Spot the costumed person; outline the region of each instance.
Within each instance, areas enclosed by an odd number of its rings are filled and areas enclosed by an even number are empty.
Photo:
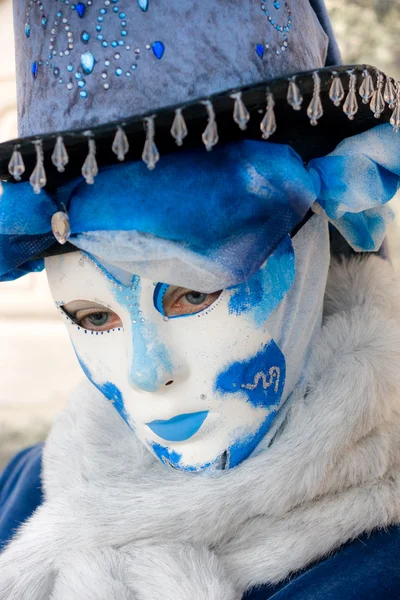
[[[179,0],[19,1],[15,3],[20,139],[0,145],[0,174],[4,182],[0,208],[0,277],[6,281],[46,267],[51,291],[87,380],[58,417],[45,444],[17,458],[2,476],[0,600],[158,600],[217,600],[307,598],[399,598],[400,518],[400,334],[398,289],[390,262],[378,255],[391,214],[387,204],[400,186],[400,86],[375,68],[363,65],[341,66],[324,7],[305,0],[204,2],[183,6]],[[330,230],[347,250],[331,266]],[[39,487],[39,460],[44,498],[28,495]]]

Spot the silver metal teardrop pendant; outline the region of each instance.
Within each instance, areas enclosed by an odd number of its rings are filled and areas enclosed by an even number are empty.
[[[46,185],[47,181],[46,175],[43,163],[43,155],[42,140],[37,140],[33,142],[35,146],[36,156],[36,165],[30,177],[30,182],[33,188],[35,194],[39,194],[42,188]]]
[[[51,158],[54,165],[60,173],[65,171],[65,168],[69,161],[68,153],[64,144],[62,136],[58,136],[56,142],[53,153]]]
[[[153,170],[160,158],[158,150],[155,144],[154,139],[155,135],[154,116],[149,117],[145,118],[146,139],[142,155],[142,158],[146,165],[149,170]]]
[[[25,165],[21,154],[19,150],[19,146],[17,144],[14,148],[10,161],[8,165],[8,171],[13,177],[16,181],[20,181],[22,176],[25,171]]]
[[[313,96],[311,101],[307,109],[307,114],[310,120],[310,124],[314,126],[318,125],[318,121],[323,115],[323,108],[320,96],[320,78],[318,73],[314,71],[313,75],[314,85]]]
[[[125,157],[129,150],[129,142],[127,137],[122,127],[118,126],[113,142],[112,146],[112,150],[117,157],[120,162],[124,161]]]
[[[275,132],[277,128],[276,119],[274,109],[275,103],[272,92],[267,92],[267,103],[266,112],[261,122],[260,127],[262,134],[262,138],[266,140],[270,138]]]
[[[300,110],[303,102],[303,98],[301,94],[300,90],[294,78],[289,81],[287,96],[287,101],[290,106],[296,111]]]
[[[329,97],[335,106],[339,106],[345,95],[344,89],[341,81],[340,77],[337,72],[333,72],[332,77],[332,81],[329,92]]]
[[[243,131],[247,129],[247,124],[250,119],[250,114],[245,105],[242,98],[242,92],[237,92],[239,93],[232,94],[231,97],[235,101],[234,103],[233,118],[235,122]]]
[[[214,109],[212,103],[209,101],[202,102],[206,107],[208,115],[208,123],[206,128],[202,135],[202,140],[204,144],[207,151],[211,151],[214,146],[218,143],[219,139],[217,124],[216,122]]]
[[[188,131],[185,120],[182,113],[182,109],[178,108],[175,112],[174,120],[170,131],[171,135],[175,140],[175,141],[178,146],[182,146],[184,138],[188,135]]]
[[[96,145],[94,139],[90,138],[88,141],[88,154],[82,168],[82,174],[85,179],[87,184],[91,185],[94,184],[94,180],[98,173],[98,168],[96,158]]]
[[[59,211],[52,215],[51,226],[53,234],[57,241],[61,244],[65,244],[68,240],[71,234],[69,218],[67,213],[63,211]]]

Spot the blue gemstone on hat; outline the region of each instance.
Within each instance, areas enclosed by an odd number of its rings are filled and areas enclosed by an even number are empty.
[[[81,40],[85,45],[88,44],[88,43],[90,39],[90,35],[87,31],[83,31],[81,34]]]
[[[31,69],[32,75],[34,79],[36,79],[38,71],[38,67],[39,67],[38,61],[34,61],[32,64]]]
[[[31,28],[29,23],[26,23],[25,26],[25,34],[28,39],[30,36]]]
[[[138,4],[142,11],[147,11],[148,7],[148,0],[138,0]]]
[[[258,44],[256,47],[256,52],[260,58],[263,58],[264,54],[264,48],[263,44]]]
[[[44,30],[45,29],[46,29],[48,21],[46,17],[44,15],[41,20],[41,24]]]
[[[83,91],[80,91],[80,96],[85,99],[87,98],[88,94],[89,93],[85,90],[81,90]]]
[[[86,5],[82,2],[78,2],[75,7],[78,14],[80,18],[83,18],[85,14],[86,9]]]
[[[87,75],[91,74],[94,68],[95,64],[95,59],[92,53],[90,52],[85,52],[85,53],[81,55],[81,65],[84,72]]]
[[[152,44],[152,48],[153,52],[157,59],[161,59],[163,56],[165,51],[165,47],[163,43],[160,41],[156,41]]]
[[[281,8],[279,7],[281,6],[279,1],[275,1],[274,3],[274,7],[277,9]]]
[[[121,76],[123,74],[123,70],[122,69],[118,67],[115,72],[117,76]]]

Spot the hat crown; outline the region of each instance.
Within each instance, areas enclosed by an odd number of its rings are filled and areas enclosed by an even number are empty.
[[[19,123],[20,136],[43,134],[66,129],[89,128],[112,121],[151,112],[171,105],[182,104],[226,90],[259,83],[263,80],[324,66],[328,40],[308,0],[232,0],[192,2],[188,3],[177,0],[89,0],[74,3],[70,0],[27,0],[15,2],[15,21]]]

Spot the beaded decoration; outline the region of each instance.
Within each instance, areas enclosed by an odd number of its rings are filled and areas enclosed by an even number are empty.
[[[278,56],[287,51],[288,47],[288,36],[293,24],[293,19],[290,7],[289,6],[287,0],[279,1],[281,0],[264,0],[261,4],[261,9],[272,28],[282,35],[282,39],[278,43],[276,47],[273,47],[271,43],[261,43],[256,45],[256,54],[262,59],[268,51],[273,51]],[[280,8],[283,8],[284,16],[284,21],[277,21],[281,18],[280,13]]]
[[[37,79],[43,66],[50,69],[59,84],[66,85],[68,90],[79,89],[79,97],[84,100],[89,97],[89,93],[85,88],[87,83],[85,78],[92,74],[97,64],[96,73],[100,72],[100,84],[106,92],[111,88],[113,77],[123,77],[130,78],[137,68],[139,59],[148,51],[158,60],[162,59],[166,50],[164,43],[159,40],[149,40],[142,49],[129,43],[129,26],[127,14],[120,7],[120,0],[103,0],[101,8],[95,8],[92,0],[79,1],[75,3],[70,0],[60,0],[61,7],[50,26],[46,15],[45,0],[28,0],[24,29],[26,37],[30,39],[32,31],[31,18],[33,11],[38,10],[42,29],[50,29],[48,41],[48,56],[36,59],[31,64],[32,79]],[[287,0],[262,0],[261,9],[267,22],[277,33],[279,37],[277,42],[260,43],[256,45],[256,53],[259,58],[263,59],[269,49],[279,56],[288,50],[288,38],[293,22],[292,13]],[[104,24],[111,19],[119,19],[119,39],[110,39],[105,35]],[[77,36],[83,44],[91,47],[80,55],[77,60],[74,52]],[[96,44],[111,51],[107,57],[96,58]],[[146,13],[149,8],[149,0],[137,0],[138,9]],[[97,18],[85,19],[94,10]]]
[[[136,69],[138,61],[144,53],[143,48],[131,46],[128,42],[128,18],[119,5],[119,0],[103,0],[103,5],[97,10],[93,5],[93,0],[82,1],[75,3],[70,0],[59,0],[62,5],[51,26],[48,42],[48,56],[34,61],[31,66],[32,78],[37,79],[43,66],[50,69],[58,82],[67,86],[67,90],[79,89],[79,97],[84,100],[90,96],[86,89],[86,77],[92,74],[98,62],[94,48],[97,43],[104,49],[109,48],[109,56],[102,60],[103,65],[96,69],[100,74],[102,88],[106,91],[110,89],[112,76],[130,78]],[[32,31],[31,18],[33,10],[38,10],[42,28],[46,30],[50,26],[42,0],[29,0],[26,12],[26,21],[24,27],[26,37],[30,39]],[[165,52],[165,44],[159,40],[151,40],[144,47],[156,59],[161,61]],[[104,33],[104,22],[108,19],[119,19],[119,39],[108,39]],[[90,45],[91,50],[84,52],[76,59],[74,52],[78,35],[83,45]],[[143,12],[148,12],[149,0],[137,0],[138,8]],[[92,11],[96,11],[96,19],[86,20],[85,18]],[[79,34],[75,33],[80,29]]]

